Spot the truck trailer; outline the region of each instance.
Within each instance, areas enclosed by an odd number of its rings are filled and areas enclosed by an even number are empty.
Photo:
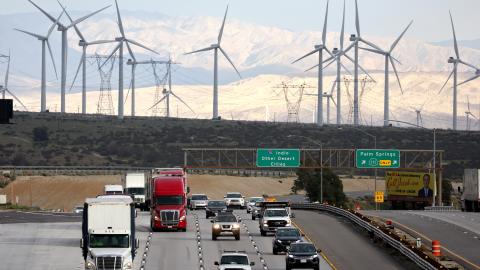
[[[187,202],[186,193],[184,187],[184,180],[182,176],[171,176],[157,175],[156,177],[152,178],[149,184],[151,210],[151,222],[150,222],[152,231],[175,229],[176,230],[186,231],[187,226],[186,213]]]
[[[133,262],[139,242],[135,237],[135,221],[136,213],[133,201],[130,196],[112,195],[105,195],[95,198],[91,198],[85,199],[82,224],[82,237],[80,244],[85,262],[85,269],[120,270],[133,269]]]
[[[146,178],[145,173],[141,172],[129,172],[124,175],[122,179],[122,183],[124,188],[124,194],[132,196],[136,207],[142,210],[146,211],[148,208],[146,204],[146,191],[145,187],[146,183]]]
[[[122,195],[123,193],[123,186],[121,185],[105,185],[104,190],[104,195]]]
[[[480,169],[465,169],[464,172],[463,185],[463,189],[458,188],[461,195],[461,199],[462,211],[473,212],[480,212]]]

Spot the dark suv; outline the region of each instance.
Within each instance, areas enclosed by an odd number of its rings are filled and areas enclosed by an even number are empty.
[[[275,237],[273,240],[273,254],[277,254],[280,252],[287,252],[290,247],[291,242],[292,243],[301,242],[302,240],[302,236],[300,232],[297,228],[278,228],[276,232]]]
[[[212,216],[215,216],[217,213],[222,212],[226,212],[227,208],[225,201],[221,200],[210,200],[207,205],[206,208],[206,217],[207,219]]]
[[[319,255],[315,247],[312,243],[303,242],[301,243],[292,243],[286,257],[286,270],[289,270],[293,268],[309,268],[313,269],[318,270],[320,269],[319,264]]]

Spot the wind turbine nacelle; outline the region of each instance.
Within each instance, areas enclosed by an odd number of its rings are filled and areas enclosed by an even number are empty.
[[[211,47],[213,48],[217,48],[220,46],[217,44],[212,44]]]
[[[128,59],[127,64],[128,65],[133,65],[133,63],[132,59]]]
[[[333,54],[337,54],[339,50],[338,48],[334,48],[332,52]]]
[[[79,42],[79,46],[81,46],[82,47],[87,45],[87,44],[84,40],[80,40]]]
[[[315,44],[314,49],[319,50],[324,48],[324,46],[322,45],[316,45]]]
[[[448,62],[449,63],[455,63],[456,62],[454,58],[453,57],[449,57]]]
[[[124,40],[124,38],[122,37],[116,37],[115,40],[116,41],[120,42]]]
[[[350,37],[350,41],[352,41],[352,42],[357,40],[356,35],[355,34],[351,34]]]

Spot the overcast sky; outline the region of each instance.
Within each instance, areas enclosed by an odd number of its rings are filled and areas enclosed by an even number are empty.
[[[452,36],[448,14],[449,8],[452,12],[457,29],[458,39],[463,40],[480,39],[480,33],[477,28],[480,5],[480,0],[359,0],[359,4],[362,35],[397,36],[410,20],[414,19],[414,24],[408,36],[428,41],[439,41],[448,39]],[[321,30],[325,11],[326,0],[182,0],[119,0],[120,10],[157,12],[173,16],[200,16],[204,15],[222,17],[226,4],[230,4],[230,17],[243,21],[289,29],[294,31]],[[114,0],[60,0],[71,10],[92,11],[106,5],[113,4]],[[1,0],[0,14],[9,14],[21,12],[32,12],[37,10],[26,0]],[[329,31],[340,31],[343,0],[330,0]],[[354,0],[346,0],[347,8],[347,34],[354,31]],[[34,0],[37,4],[52,12],[59,12],[59,7],[56,0]]]

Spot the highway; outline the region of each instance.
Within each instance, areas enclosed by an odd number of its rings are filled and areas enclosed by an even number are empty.
[[[403,211],[362,211],[367,215],[376,216],[391,219],[400,229],[404,229],[417,237],[422,238],[423,243],[430,247],[432,240],[439,240],[441,244],[443,252],[447,253],[447,255],[468,269],[480,270],[480,258],[479,254],[480,246],[480,214],[476,213],[448,212]]]
[[[145,269],[200,269],[199,250],[197,243],[197,230],[196,223],[197,219],[204,269],[217,269],[213,262],[218,261],[223,250],[239,250],[246,251],[251,260],[255,262],[253,269],[268,269],[275,270],[285,269],[285,255],[272,255],[272,236],[266,237],[261,236],[258,227],[258,220],[252,221],[250,215],[244,210],[236,210],[235,214],[242,218],[241,238],[238,242],[231,238],[220,238],[216,241],[211,241],[211,222],[205,218],[205,211],[191,211],[188,215],[188,227],[187,232],[153,232],[149,241],[148,252],[145,252],[146,243],[150,235],[149,218],[149,212],[140,212],[136,222],[137,236],[140,240],[140,247],[134,263],[134,269],[140,269],[142,259],[145,254]],[[46,214],[0,211],[1,221],[5,224],[0,224],[0,254],[2,254],[2,269],[18,270],[25,269],[37,270],[52,269],[58,270],[71,269],[84,269],[84,264],[79,243],[81,236],[81,221],[79,216],[73,216],[57,214]],[[321,260],[321,270],[332,270],[325,260]]]
[[[374,244],[365,233],[347,221],[338,217],[323,213],[317,212],[299,210],[295,210],[295,222],[311,239],[322,250],[337,269],[354,269],[359,270],[366,269],[418,269],[418,266],[412,264],[402,257],[397,257],[387,252],[385,248]]]

